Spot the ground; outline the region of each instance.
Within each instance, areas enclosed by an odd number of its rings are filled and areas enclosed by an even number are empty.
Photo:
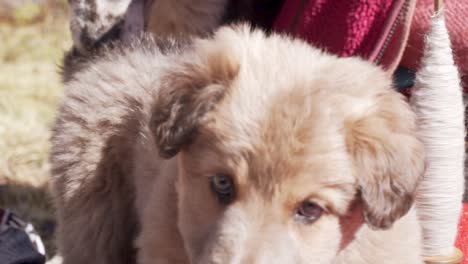
[[[53,214],[53,208],[48,190],[49,170],[48,156],[50,129],[53,122],[56,109],[62,93],[62,88],[58,71],[63,54],[71,45],[67,19],[65,1],[37,1],[12,5],[7,0],[0,0],[0,140],[0,208],[8,208],[27,220],[32,221],[46,242],[49,253],[53,253],[54,249],[52,238],[54,225]]]

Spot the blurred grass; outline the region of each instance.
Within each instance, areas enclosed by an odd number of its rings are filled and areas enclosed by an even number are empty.
[[[53,221],[52,209],[47,191],[49,176],[49,166],[48,159],[50,128],[54,120],[56,108],[62,93],[62,87],[58,73],[58,66],[64,53],[71,45],[65,6],[63,1],[49,1],[42,3],[26,3],[14,7],[8,12],[0,9],[0,186],[0,207],[7,207],[28,220],[33,221],[40,231],[49,232],[50,225]],[[50,233],[43,236],[48,237]]]

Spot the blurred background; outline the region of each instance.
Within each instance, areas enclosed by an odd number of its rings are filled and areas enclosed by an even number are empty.
[[[49,168],[48,157],[50,129],[53,122],[56,108],[62,93],[62,87],[58,73],[64,52],[71,46],[71,42],[67,18],[67,0],[0,0],[0,208],[8,208],[24,219],[32,222],[46,244],[48,256],[54,255],[55,247],[51,241],[55,224],[53,218],[53,208],[48,191]]]

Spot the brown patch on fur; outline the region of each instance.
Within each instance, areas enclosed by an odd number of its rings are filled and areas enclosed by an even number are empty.
[[[150,127],[153,132],[162,157],[169,158],[177,154],[184,145],[189,143],[192,139],[199,123],[206,113],[212,110],[215,106],[225,95],[230,82],[235,78],[239,69],[239,65],[228,57],[215,52],[212,54],[202,54],[200,60],[206,60],[205,64],[198,64],[190,62],[185,62],[175,69],[169,71],[161,80],[161,89],[155,101]]]
[[[377,98],[373,111],[365,116],[351,121],[347,125],[347,146],[353,160],[363,203],[365,219],[370,226],[376,228],[389,228],[398,219],[407,213],[413,203],[416,188],[425,168],[424,159],[424,148],[422,142],[415,137],[416,127],[414,120],[414,115],[397,93],[380,93]]]

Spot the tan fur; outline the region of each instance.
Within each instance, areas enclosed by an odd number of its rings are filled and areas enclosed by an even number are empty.
[[[115,54],[96,62],[92,68],[77,74],[67,86],[67,94],[60,112],[53,139],[54,188],[59,211],[59,239],[66,263],[134,263],[127,255],[134,237],[138,263],[192,263],[196,264],[273,263],[421,263],[420,232],[414,209],[410,209],[415,189],[424,169],[424,147],[417,138],[414,116],[402,96],[392,90],[390,81],[383,71],[356,58],[340,59],[317,50],[303,42],[276,35],[267,36],[244,26],[220,29],[212,39],[198,40],[185,52],[165,55],[145,49]],[[356,237],[345,249],[339,250],[343,238],[339,223],[349,212],[350,204],[361,201],[367,223],[357,232]],[[220,204],[210,187],[209,178],[219,173],[232,175],[236,188],[234,201],[228,205]],[[326,210],[321,218],[309,225],[294,219],[295,209],[305,200],[312,200]]]

